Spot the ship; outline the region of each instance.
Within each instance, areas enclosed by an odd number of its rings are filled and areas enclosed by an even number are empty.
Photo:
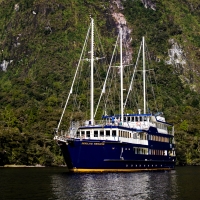
[[[97,122],[94,118],[94,88],[93,65],[94,59],[93,55],[94,29],[94,21],[91,17],[91,21],[88,32],[91,32],[91,56],[90,60],[91,66],[90,103],[90,119],[83,122],[76,121],[70,123],[69,131],[61,131],[59,130],[70,96],[73,92],[73,87],[78,69],[77,67],[70,91],[57,127],[54,131],[55,131],[54,139],[61,149],[63,157],[70,172],[82,172],[86,173],[101,172],[127,172],[150,171],[165,171],[175,169],[176,157],[175,151],[174,128],[173,124],[166,122],[163,112],[151,113],[153,112],[147,112],[145,81],[146,75],[145,62],[145,58],[144,54],[145,50],[145,38],[142,37],[141,47],[143,54],[143,70],[142,68],[143,79],[144,107],[142,112],[140,108],[136,113],[126,113],[125,110],[126,101],[124,101],[123,92],[124,92],[123,83],[123,66],[122,39],[123,35],[121,27],[119,32],[120,60],[119,70],[120,82],[120,114],[110,114],[112,115],[103,114],[102,119]],[[105,80],[102,91],[105,92],[106,81]],[[130,85],[128,93],[132,90],[132,86]],[[132,76],[131,81],[132,82],[134,76]]]

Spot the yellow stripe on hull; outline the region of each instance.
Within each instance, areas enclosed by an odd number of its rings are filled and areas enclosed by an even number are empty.
[[[69,169],[70,172],[79,173],[98,173],[113,172],[134,172],[149,171],[169,171],[173,169],[169,168],[160,168],[144,169],[82,169],[72,168],[74,169]]]

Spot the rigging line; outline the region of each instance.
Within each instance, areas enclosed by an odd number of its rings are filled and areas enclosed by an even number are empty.
[[[139,106],[138,105],[139,98],[137,94],[138,94],[137,87],[136,86],[134,92],[132,93],[132,96],[133,98],[130,99],[132,100],[133,104],[134,105],[134,102],[135,102],[135,105],[138,111]],[[135,83],[134,83],[135,84]],[[133,100],[132,99],[133,99]]]
[[[85,41],[84,42],[83,48],[81,53],[77,68],[75,74],[74,78],[73,79],[72,85],[70,89],[70,91],[67,98],[63,111],[61,115],[61,116],[60,120],[56,129],[56,132],[58,132],[60,125],[62,121],[63,116],[65,112],[69,99],[72,93],[72,91],[75,80],[77,74],[81,61],[85,46],[88,39],[91,27],[91,23],[90,22],[90,26],[89,26]]]
[[[113,81],[114,83],[113,78],[115,80],[114,76],[115,77],[116,77],[114,73],[115,72],[114,69],[115,68],[112,69],[113,71],[112,75],[110,79],[111,79],[110,82],[109,86],[108,93],[106,96],[105,105],[107,105],[108,103],[109,102],[109,108],[112,110],[113,108],[113,101],[110,101],[109,100],[109,96],[112,100],[112,96],[113,92],[112,94],[111,89],[113,86]]]
[[[98,30],[95,24],[94,27],[94,28],[97,34],[98,42],[99,40],[98,45],[99,45],[101,50],[102,50],[102,55],[103,53],[102,57],[103,56],[102,58],[100,53],[100,58],[97,58],[97,60],[101,60],[105,58],[106,59],[106,63],[109,63],[107,61],[107,57],[103,55],[105,55],[105,54],[103,46],[101,40]],[[95,70],[96,69],[99,81],[101,86],[103,85],[103,81],[101,79],[100,73],[98,68],[96,66]]]
[[[99,104],[101,100],[103,93],[105,93],[105,88],[109,73],[112,66],[111,67],[113,59],[115,50],[116,50],[117,43],[119,39],[119,33],[117,39],[117,40],[115,44],[115,46],[111,59],[109,66],[109,67],[106,77],[103,87],[100,97],[98,102],[97,107],[95,111],[94,117],[95,117],[99,106]]]
[[[103,45],[102,45],[99,33],[97,28],[95,24],[94,27],[95,31],[96,29],[97,36],[100,43],[100,47],[101,47],[103,55],[106,55],[104,51]],[[106,59],[106,63],[108,63],[107,58],[108,57],[104,56],[102,57]]]
[[[151,85],[152,87],[151,87],[154,99],[155,106],[157,110],[158,113],[158,107],[155,94],[153,87],[152,80],[150,70],[150,68],[147,69],[149,69],[149,73]],[[147,45],[146,44],[146,49],[149,62],[151,60],[150,57]],[[158,92],[158,88],[156,80],[154,68],[153,71],[154,79],[156,83],[156,88]]]
[[[155,75],[155,71],[153,71],[154,79],[156,83],[156,89],[159,94],[158,89],[157,83]],[[157,113],[158,111],[158,107],[156,99],[155,100],[155,104],[157,105],[155,105],[157,109]],[[161,96],[161,95],[160,94],[160,96]]]
[[[126,105],[130,92],[132,89],[132,85],[135,75],[135,74],[137,67],[138,62],[141,51],[142,45],[142,41],[139,49],[139,51],[138,56],[136,62],[133,74],[133,76],[132,76],[130,85],[126,99],[124,105],[124,110],[126,106]]]
[[[76,88],[74,89],[75,93],[73,100],[74,104],[73,109],[74,112],[75,108],[75,104],[78,108],[77,95],[78,97],[78,89],[80,84],[79,80],[76,86],[75,84]],[[76,74],[78,75],[77,76],[78,80],[80,79],[80,72]]]
[[[80,67],[80,69],[77,74],[78,74],[77,77],[77,81],[78,79],[76,86],[75,84],[76,88],[74,89],[75,91],[74,102],[74,106],[73,110],[75,110],[75,108],[78,108],[78,111],[80,111],[80,99],[78,104],[78,90],[80,86],[81,75],[83,70],[83,62],[81,62]],[[85,58],[87,46],[87,42],[86,45],[85,45],[83,54],[82,58],[84,58]],[[87,40],[88,42],[88,37]],[[86,73],[87,75],[87,70]],[[85,59],[81,59],[83,60]],[[86,69],[88,69],[87,67]],[[76,103],[76,107],[75,105]]]
[[[78,80],[76,85],[73,87],[75,87],[74,92],[75,90],[74,94],[75,92],[74,99],[74,106],[76,103],[78,109],[78,99],[77,101],[78,97],[77,99],[78,95],[78,88],[79,90],[81,76],[83,65],[80,65],[80,69],[77,74],[77,80]],[[85,52],[83,56],[84,58],[85,54]],[[75,105],[74,108],[75,110]]]
[[[157,111],[158,111],[157,106],[157,104],[154,91],[152,81],[151,73],[150,72],[152,71],[149,70],[148,72],[150,73],[148,75],[150,76],[147,76],[147,80],[148,80],[151,86],[151,90],[153,95],[154,101]],[[147,65],[147,67],[148,67],[148,66]],[[148,96],[147,95],[147,97],[148,97]]]
[[[119,71],[115,70],[115,67],[113,67],[112,71],[113,69],[113,71],[110,83],[110,85],[107,97],[107,101],[109,100],[109,96],[112,98],[110,99],[114,99],[114,100],[109,102],[110,106],[111,111],[112,110],[115,110],[115,101],[116,97],[115,99],[116,95],[118,100],[119,98],[120,100],[120,91],[118,90],[114,90],[117,92],[115,93],[111,92],[112,87],[115,87],[116,85],[116,83]],[[115,57],[115,62],[117,59],[117,57],[116,59],[118,52]],[[119,109],[120,111],[120,106]],[[117,48],[116,50],[118,50]],[[113,86],[112,84],[113,82]],[[107,102],[106,103],[107,105]]]

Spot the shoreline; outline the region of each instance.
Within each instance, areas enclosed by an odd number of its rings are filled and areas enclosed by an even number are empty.
[[[68,167],[66,165],[56,166],[50,166],[36,165],[19,165],[12,164],[8,165],[0,166],[0,167],[5,168],[37,168],[52,167]]]

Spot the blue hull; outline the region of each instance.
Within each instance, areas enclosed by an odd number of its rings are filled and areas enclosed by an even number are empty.
[[[169,170],[174,169],[175,165],[175,157],[155,155],[142,155],[134,153],[134,147],[141,146],[141,145],[125,143],[110,141],[92,140],[69,139],[66,143],[61,141],[57,142],[60,146],[66,163],[70,171],[77,172],[113,172],[118,171],[125,172],[149,170]],[[166,144],[158,142],[157,147],[165,149]],[[153,141],[152,144],[150,142],[149,146],[153,146]]]

